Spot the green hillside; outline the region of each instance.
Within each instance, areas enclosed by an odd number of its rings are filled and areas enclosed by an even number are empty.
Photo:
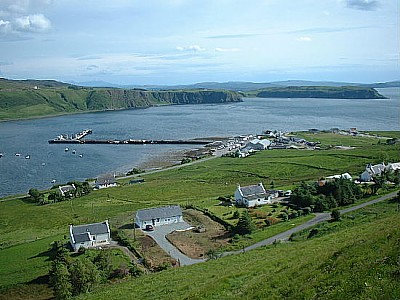
[[[273,87],[247,92],[246,96],[250,97],[271,98],[321,98],[344,99],[384,99],[384,96],[374,89],[369,87],[349,86],[289,86],[287,87]]]
[[[139,185],[129,183],[129,179],[119,180],[120,187],[97,191],[73,200],[44,205],[38,205],[28,198],[22,199],[1,199],[0,204],[0,280],[0,299],[48,299],[47,295],[51,296],[47,276],[51,260],[50,244],[68,234],[68,224],[81,224],[109,220],[113,231],[133,231],[125,225],[132,222],[132,216],[137,209],[174,204],[184,205],[190,203],[218,214],[225,221],[232,222],[230,207],[218,206],[220,196],[232,195],[238,183],[245,185],[261,182],[268,185],[273,181],[276,189],[290,189],[304,181],[314,181],[325,176],[347,172],[353,175],[360,174],[368,163],[400,161],[399,144],[389,145],[375,138],[346,136],[329,133],[303,133],[300,135],[308,140],[320,141],[324,145],[342,145],[356,147],[348,150],[329,149],[320,151],[304,150],[279,150],[263,151],[244,159],[218,158],[153,174],[140,174],[146,181]],[[143,299],[247,299],[310,299],[341,299],[341,292],[348,294],[351,299],[367,299],[367,292],[371,299],[379,299],[375,294],[381,291],[385,299],[396,299],[390,296],[399,292],[395,255],[400,251],[394,245],[399,237],[399,214],[396,203],[382,203],[348,215],[341,222],[321,224],[313,239],[307,239],[308,231],[303,235],[296,235],[295,243],[281,244],[193,266],[153,273],[119,284],[96,287],[97,293],[81,296],[96,299],[129,299],[133,295]],[[302,223],[308,216],[304,216],[257,230],[254,234],[238,241],[246,246]],[[392,132],[392,136],[398,138],[400,132]],[[357,282],[349,278],[355,274]]]
[[[134,108],[145,108],[158,105],[183,104],[220,103],[241,101],[241,96],[234,92],[218,90],[200,90],[150,91],[138,89],[94,88],[88,88],[71,85],[54,81],[39,81],[35,80],[17,81],[4,79],[0,79],[0,120],[14,119],[90,111],[123,109]]]
[[[383,203],[362,210],[344,218],[340,223],[328,223],[322,224],[328,233],[299,242],[285,243],[266,247],[241,254],[178,269],[174,269],[126,281],[117,285],[106,286],[92,293],[83,295],[77,299],[226,299],[386,299],[398,299],[400,295],[400,245],[398,241],[400,237],[400,221],[395,203]]]

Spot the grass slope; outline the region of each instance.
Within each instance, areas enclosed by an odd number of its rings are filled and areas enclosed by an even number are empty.
[[[341,299],[397,299],[400,295],[400,243],[400,223],[399,214],[394,203],[384,203],[363,209],[360,213],[352,214],[352,218],[345,218],[338,227],[335,223],[327,224],[334,227],[330,233],[301,242],[287,243],[266,247],[239,255],[188,267],[163,272],[131,280],[117,285],[105,287],[92,294],[84,295],[78,299],[132,299],[132,295],[138,299]],[[367,219],[363,215],[368,214]]]
[[[341,86],[337,87],[329,86],[291,86],[287,87],[273,87],[247,92],[246,96],[250,97],[271,98],[322,98],[345,99],[384,99],[384,96],[374,89],[369,87],[349,86]]]
[[[117,226],[119,218],[142,208],[173,204],[181,204],[192,203],[204,208],[216,205],[218,196],[232,195],[238,182],[242,185],[252,184],[262,181],[267,187],[273,180],[276,188],[290,188],[303,180],[316,180],[323,176],[349,172],[353,175],[360,174],[367,163],[374,163],[400,160],[399,144],[393,145],[379,144],[377,139],[324,134],[306,136],[328,144],[337,144],[357,147],[352,150],[337,150],[333,149],[324,151],[292,150],[278,150],[264,151],[244,159],[219,158],[173,170],[152,174],[142,174],[146,181],[139,185],[129,185],[127,180],[121,180],[122,186],[105,190],[100,190],[78,199],[43,206],[39,206],[22,199],[0,201],[0,249],[1,265],[0,280],[3,289],[10,287],[17,283],[26,284],[39,276],[45,275],[48,263],[43,256],[29,259],[47,251],[50,242],[68,234],[68,225],[96,222],[110,219],[111,226]],[[270,236],[268,230],[274,231],[279,227],[272,226],[269,229],[255,235],[253,241],[259,240],[261,235]],[[282,223],[279,228],[283,230],[288,223]],[[398,132],[392,136],[400,137]],[[22,268],[26,264],[26,268]]]
[[[100,110],[108,110],[132,108],[144,108],[156,105],[177,104],[218,103],[237,101],[241,101],[241,96],[234,92],[218,90],[212,90],[206,91],[202,90],[168,91],[150,91],[134,89],[102,88],[87,88],[61,83],[54,81],[16,81],[0,79],[0,120],[14,119],[32,117]]]

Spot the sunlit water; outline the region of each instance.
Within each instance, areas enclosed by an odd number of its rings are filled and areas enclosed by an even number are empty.
[[[247,98],[241,103],[168,106],[107,112],[81,114],[39,119],[7,122],[0,122],[0,152],[4,154],[0,161],[0,196],[18,193],[26,193],[32,186],[40,189],[51,187],[53,178],[59,183],[75,179],[82,180],[106,173],[124,172],[166,152],[190,148],[194,146],[172,145],[69,145],[70,151],[64,152],[66,145],[56,144],[48,144],[48,140],[60,134],[70,134],[89,128],[93,129],[92,139],[188,139],[200,137],[229,136],[253,133],[261,133],[264,129],[296,131],[312,128],[326,129],[337,127],[344,129],[354,127],[363,130],[400,130],[400,92],[398,88],[379,90],[391,99],[367,100],[324,99],[273,99]],[[76,149],[76,155],[72,154],[72,149]],[[30,155],[30,159],[25,159],[25,155]],[[18,152],[22,156],[14,156]],[[81,159],[78,154],[84,154]]]

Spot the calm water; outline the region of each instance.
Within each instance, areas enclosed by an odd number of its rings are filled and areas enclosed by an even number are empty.
[[[46,188],[51,186],[51,180],[55,179],[59,182],[66,182],[73,179],[82,180],[106,173],[126,171],[162,154],[169,151],[187,149],[191,146],[163,145],[69,145],[70,151],[64,152],[65,145],[50,144],[46,142],[60,134],[71,134],[87,128],[93,129],[92,139],[187,139],[199,137],[226,136],[254,133],[261,133],[264,129],[291,130],[306,130],[310,128],[328,129],[332,127],[346,128],[355,127],[362,130],[400,130],[400,89],[380,89],[380,91],[391,99],[371,100],[315,99],[244,99],[244,102],[219,105],[191,105],[159,107],[144,109],[72,115],[32,120],[5,122],[0,123],[0,151],[4,154],[0,161],[0,196],[27,192],[31,187]],[[71,149],[76,149],[76,156],[71,153]],[[30,155],[32,159],[24,159],[25,155]],[[18,158],[15,153],[22,154]],[[83,154],[82,159],[77,154]]]

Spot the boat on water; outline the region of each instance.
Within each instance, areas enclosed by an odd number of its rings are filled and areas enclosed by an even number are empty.
[[[68,152],[69,150],[69,148],[67,146],[65,149],[65,152]]]
[[[79,154],[79,157],[82,158],[83,156],[83,154]]]
[[[14,155],[18,157],[22,155],[20,153],[16,153],[16,154]]]
[[[3,153],[0,153],[0,158],[3,157]]]
[[[25,158],[26,159],[30,159],[30,155],[26,155]]]
[[[55,183],[56,181],[54,178],[51,182],[51,183]]]
[[[72,154],[76,154],[76,150],[74,150],[76,149],[72,150]]]

